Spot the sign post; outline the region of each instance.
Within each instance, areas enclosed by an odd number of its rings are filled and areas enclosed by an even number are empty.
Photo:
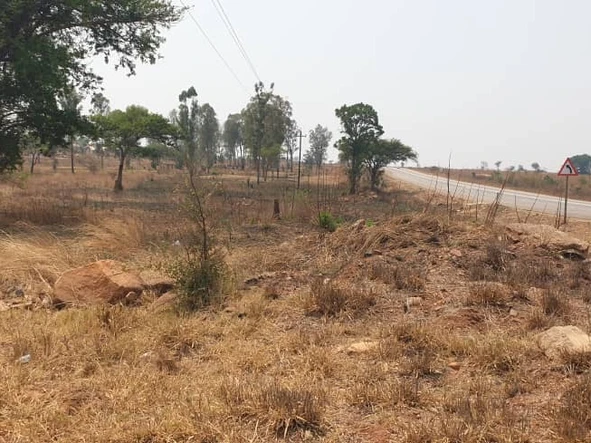
[[[567,158],[558,173],[558,176],[565,176],[566,178],[565,194],[564,209],[564,218],[563,223],[566,224],[567,222],[567,207],[568,203],[569,183],[569,176],[578,176],[579,172],[573,163],[570,158]]]

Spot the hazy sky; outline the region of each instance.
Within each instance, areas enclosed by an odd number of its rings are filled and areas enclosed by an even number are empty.
[[[388,137],[398,138],[417,149],[421,166],[446,165],[451,152],[453,167],[478,167],[481,161],[503,161],[503,167],[538,162],[550,171],[557,171],[566,156],[591,152],[591,6],[590,0],[297,0],[221,0],[262,80],[267,84],[275,82],[275,92],[291,100],[295,118],[306,133],[319,123],[332,129],[335,141],[339,134],[339,123],[334,114],[335,107],[362,101],[375,107]],[[240,85],[213,51],[189,16],[166,33],[167,41],[160,51],[163,58],[155,65],[141,66],[131,79],[96,60],[92,67],[105,77],[105,91],[114,108],[138,103],[165,115],[178,104],[178,93],[192,85],[197,89],[201,103],[208,102],[217,110],[221,124],[227,115],[242,110],[252,93],[255,79],[209,0],[184,0],[247,89]]]

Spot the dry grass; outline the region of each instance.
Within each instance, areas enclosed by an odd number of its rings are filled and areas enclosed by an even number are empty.
[[[480,282],[473,285],[466,300],[466,305],[471,306],[477,306],[492,307],[490,306],[502,307],[506,305],[509,300],[509,293],[508,289],[505,285],[493,282]]]
[[[370,290],[354,288],[355,287],[340,287],[332,281],[319,278],[313,282],[309,293],[303,300],[304,311],[309,315],[317,315],[329,317],[334,317],[344,314],[350,316],[357,316],[366,312],[376,303],[376,295]]]
[[[113,196],[111,172],[93,174],[82,169],[74,176],[41,169],[21,186],[3,184],[5,208],[28,223],[7,220],[0,241],[0,265],[3,280],[0,301],[0,441],[253,443],[318,441],[323,443],[444,442],[543,442],[584,440],[588,435],[588,354],[564,357],[558,366],[535,348],[534,334],[556,323],[588,327],[585,268],[555,259],[530,248],[514,250],[492,231],[440,217],[434,204],[421,214],[412,214],[413,206],[426,207],[410,194],[391,190],[352,198],[342,194],[338,174],[327,180],[334,185],[322,197],[322,205],[344,223],[332,234],[315,227],[317,211],[316,190],[312,185],[295,194],[289,176],[252,188],[239,170],[209,177],[215,188],[211,204],[218,244],[236,278],[235,292],[219,305],[206,307],[191,315],[177,315],[174,310],[155,312],[149,304],[154,296],[145,297],[140,305],[54,310],[34,304],[27,309],[2,310],[3,302],[38,293],[51,294],[51,285],[66,269],[104,257],[121,260],[132,269],[155,268],[164,270],[179,257],[191,232],[177,207],[182,177],[143,170],[126,171],[125,193]],[[83,215],[66,223],[55,218],[60,203],[48,194],[55,181],[64,188],[63,200],[82,207]],[[53,202],[45,217],[24,211],[34,194]],[[423,302],[405,311],[405,299],[419,291]],[[273,198],[281,199],[282,220],[272,221]],[[485,269],[485,275],[472,281],[470,266]],[[572,284],[558,292],[556,283],[566,274]],[[349,351],[355,343],[368,343],[367,350]],[[86,180],[88,201],[78,188]],[[354,222],[363,216],[366,222],[355,227]]]
[[[566,390],[562,396],[560,405],[555,414],[555,423],[562,437],[567,441],[584,441],[588,439],[591,428],[591,381],[588,373],[577,380]]]

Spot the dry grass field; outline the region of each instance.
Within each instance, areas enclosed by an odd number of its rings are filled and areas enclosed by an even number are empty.
[[[182,173],[150,171],[139,165],[125,173],[123,193],[112,193],[114,173],[80,170],[74,175],[42,165],[31,177],[15,176],[0,184],[0,442],[196,442],[200,443],[261,442],[520,442],[589,441],[591,426],[591,352],[550,359],[536,346],[535,335],[553,325],[575,325],[588,332],[591,325],[591,271],[587,262],[566,259],[540,246],[507,240],[500,222],[489,228],[464,213],[450,217],[444,208],[421,195],[392,184],[384,192],[350,197],[337,168],[321,179],[304,177],[302,190],[295,193],[293,177],[274,179],[257,186],[242,171],[221,169],[199,182],[208,193],[208,221],[227,266],[227,295],[194,314],[153,308],[154,294],[144,294],[138,306],[51,307],[54,281],[66,270],[102,259],[117,259],[131,269],[166,273],[183,252],[195,222],[181,209],[185,193]],[[318,225],[318,210],[332,214],[339,227],[332,233]],[[281,220],[273,219],[274,199],[280,202]]]

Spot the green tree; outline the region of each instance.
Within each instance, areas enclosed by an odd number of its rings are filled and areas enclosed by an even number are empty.
[[[149,159],[152,169],[157,170],[160,164],[162,159],[169,156],[170,151],[170,147],[164,143],[157,141],[149,140],[147,145],[141,148],[141,153],[143,157]]]
[[[298,141],[299,129],[297,123],[294,119],[289,119],[289,122],[287,124],[285,134],[285,145],[289,170],[293,173],[294,157],[295,152],[299,149],[298,145]]]
[[[117,192],[123,190],[123,170],[127,156],[134,151],[143,156],[140,140],[147,138],[162,141],[169,141],[170,137],[176,136],[176,131],[164,117],[150,112],[145,108],[139,106],[131,105],[124,111],[116,110],[106,115],[98,115],[93,117],[101,136],[119,152],[119,166],[114,188]]]
[[[383,170],[389,163],[404,162],[410,160],[417,160],[417,153],[410,147],[405,145],[397,139],[385,140],[387,139],[380,139],[370,145],[367,155],[364,162],[368,172],[372,189],[376,191],[381,182],[383,174]]]
[[[243,127],[242,114],[230,114],[224,124],[223,129],[222,138],[226,151],[227,158],[236,166],[237,158],[241,159],[242,170],[244,168],[244,154]]]
[[[179,107],[171,112],[170,119],[172,123],[177,129],[178,134],[177,145],[180,152],[180,160],[178,166],[195,167],[199,146],[200,112],[195,87],[191,87],[179,95]]]
[[[94,93],[91,99],[91,115],[105,115],[109,113],[111,109],[110,108],[110,102],[108,98],[104,94],[100,93]]]
[[[261,172],[265,173],[273,162],[278,162],[281,151],[281,147],[284,143],[288,127],[291,120],[292,110],[290,102],[273,93],[273,83],[268,91],[266,90],[263,83],[259,82],[255,86],[255,94],[242,112],[244,124],[244,139],[245,145],[256,165],[257,171],[257,184],[260,183]],[[265,154],[264,159],[261,152],[265,147]]]
[[[383,129],[379,122],[378,115],[372,106],[363,103],[359,103],[349,106],[345,105],[335,111],[336,115],[341,121],[341,130],[343,137],[334,145],[340,152],[341,159],[347,163],[350,190],[350,194],[356,194],[360,179],[363,172],[363,166],[368,154],[370,146],[376,143],[383,133]]]
[[[202,156],[203,162],[208,172],[215,163],[218,151],[220,134],[219,127],[219,123],[214,109],[210,104],[206,103],[199,108],[200,121],[199,136],[199,142],[202,152]]]
[[[327,157],[327,150],[333,135],[327,128],[320,125],[317,125],[309,134],[309,140],[310,146],[309,155],[311,156],[313,163],[317,168],[321,168]]]
[[[135,73],[136,61],[153,63],[157,60],[158,50],[163,41],[162,29],[167,28],[180,19],[184,9],[175,7],[170,0],[85,0],[3,0],[0,9],[0,171],[13,168],[19,163],[21,145],[18,141],[26,134],[37,137],[41,143],[53,146],[63,144],[66,136],[71,135],[71,116],[58,105],[58,97],[73,84],[83,92],[93,89],[102,79],[92,72],[87,61],[98,55],[131,73]]]
[[[575,167],[576,167],[580,174],[587,175],[591,174],[591,156],[585,154],[576,155],[571,157],[570,158]]]
[[[537,162],[535,162],[531,164],[532,170],[533,168],[535,172],[539,172],[541,171],[541,167],[539,163]]]
[[[91,109],[90,113],[94,116],[100,115],[104,116],[110,113],[110,102],[108,98],[101,93],[97,93],[92,96],[91,101]],[[104,157],[105,153],[104,148],[104,140],[99,137],[95,137],[95,151],[100,157],[101,169],[104,169]]]
[[[83,98],[81,94],[78,93],[74,87],[65,88],[58,97],[58,102],[59,106],[63,112],[70,116],[70,121],[74,124],[70,129],[66,138],[67,144],[69,145],[71,169],[73,175],[75,172],[75,139],[79,132],[84,132],[82,129],[84,120],[81,115],[81,103]],[[81,124],[76,124],[78,122]]]

